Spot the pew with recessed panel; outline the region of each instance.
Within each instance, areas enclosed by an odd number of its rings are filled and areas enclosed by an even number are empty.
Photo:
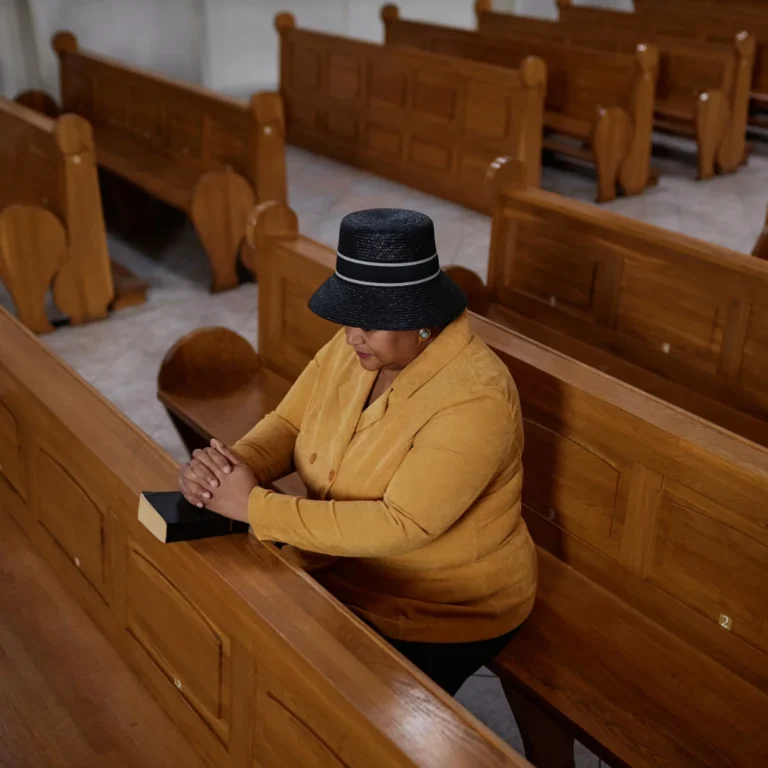
[[[485,297],[480,279],[462,270],[451,274],[460,282],[467,280],[475,297],[482,297],[490,318],[768,447],[768,262],[537,189],[527,188],[521,168],[513,161],[499,161],[488,176],[496,199]]]
[[[50,288],[58,310],[73,324],[105,318],[110,310],[144,302],[147,285],[119,266],[110,263],[96,169],[95,150],[91,126],[81,117],[69,114],[53,119],[21,104],[0,98],[0,278],[13,299],[19,319],[36,334],[54,330],[45,303]]]
[[[574,17],[563,11],[558,22],[494,12],[490,0],[477,0],[476,9],[478,30],[489,35],[555,41],[564,44],[598,50],[631,53],[640,45],[654,44],[660,53],[656,84],[655,129],[693,138],[697,143],[698,177],[704,179],[712,177],[716,170],[723,172],[735,171],[745,161],[747,120],[755,50],[755,37],[740,33],[722,42],[704,42],[672,36],[652,25],[632,23],[630,14],[620,14],[620,22],[608,24],[580,23],[577,12],[594,9],[573,8]]]
[[[716,7],[710,4],[706,6],[692,6],[687,4],[669,3],[647,7],[638,7],[634,15],[602,9],[575,6],[572,0],[557,0],[560,19],[567,23],[581,24],[585,29],[606,31],[619,29],[644,30],[655,30],[660,34],[698,41],[731,44],[737,35],[746,32],[756,39],[755,62],[752,72],[750,124],[764,127],[768,126],[768,118],[765,114],[768,109],[768,13],[743,12],[727,5]]]
[[[219,291],[237,286],[237,258],[243,258],[246,267],[255,272],[252,254],[241,254],[247,215],[258,200],[287,200],[283,108],[277,93],[258,93],[246,104],[217,93],[149,73],[80,49],[74,34],[60,31],[52,42],[59,59],[62,109],[85,117],[93,124],[99,165],[190,216],[209,258],[212,271],[212,290]]]
[[[612,764],[645,768],[763,764],[768,756],[768,735],[761,723],[768,701],[768,638],[762,619],[768,609],[768,506],[768,450],[476,314],[472,327],[512,371],[520,394],[525,425],[523,512],[539,549],[540,591],[527,624],[494,663],[520,727],[529,759],[540,768],[572,767],[574,735]],[[283,206],[264,206],[250,230],[260,249],[260,289],[270,308],[259,310],[259,353],[288,386],[334,330],[305,307],[311,292],[334,270],[335,252],[299,234],[295,216]],[[233,439],[248,430],[263,411],[257,406],[241,410],[241,393],[210,400],[202,390],[176,405],[188,409],[188,424],[196,424],[199,435]],[[232,358],[202,335],[180,342],[171,358],[194,360],[194,369],[212,376]],[[169,393],[164,369],[160,376],[162,402],[179,395],[182,380]],[[507,226],[501,236],[509,238],[514,227]]]
[[[529,56],[515,70],[448,56],[401,49],[301,29],[291,14],[280,13],[274,21],[280,36],[281,60],[280,89],[285,106],[288,142],[474,209],[488,212],[491,206],[483,181],[487,165],[500,154],[516,157],[526,165],[529,183],[538,184],[540,176],[546,68],[543,60]]]
[[[545,61],[548,75],[544,119],[545,136],[542,147],[596,165],[598,184],[597,201],[603,202],[615,199],[618,187],[628,195],[640,194],[649,183],[652,133],[659,51],[654,46],[638,45],[632,53],[603,51],[524,37],[511,38],[401,19],[397,5],[386,5],[381,12],[387,44],[404,46],[516,69],[530,55]]]
[[[140,492],[175,488],[179,467],[163,450],[4,311],[0,309],[0,514],[8,525],[18,524],[188,740],[210,766],[217,768],[294,768],[445,767],[531,768],[527,762],[387,646],[385,642],[270,545],[243,534],[165,545],[153,537],[136,519]],[[94,664],[57,670],[57,678],[72,679],[67,700],[86,714],[77,679],[95,668]],[[123,764],[116,744],[100,741],[96,745],[99,766]],[[0,760],[11,751],[11,765],[17,740],[5,721]],[[130,740],[134,722],[118,723]],[[15,577],[4,562],[3,579]]]

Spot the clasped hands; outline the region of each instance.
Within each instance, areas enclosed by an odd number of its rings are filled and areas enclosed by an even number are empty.
[[[252,470],[224,444],[214,438],[208,448],[195,450],[189,463],[182,465],[179,477],[179,488],[185,499],[197,507],[203,507],[234,520],[248,522],[248,501],[252,490],[259,484]]]

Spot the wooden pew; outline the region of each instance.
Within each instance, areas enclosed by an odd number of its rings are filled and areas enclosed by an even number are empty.
[[[50,287],[57,307],[74,325],[106,317],[109,309],[118,309],[145,301],[147,285],[109,260],[95,161],[93,134],[87,121],[73,114],[53,119],[17,103],[0,98],[0,277],[13,299],[19,319],[36,334],[52,331],[53,327],[46,313],[46,297]]]
[[[257,200],[287,200],[282,101],[276,93],[256,93],[248,105],[219,94],[136,69],[80,49],[74,35],[62,31],[53,38],[53,46],[60,61],[62,110],[84,116],[94,125],[98,164],[189,215],[208,254],[212,270],[212,291],[220,291],[237,286],[237,261],[244,238],[246,216]],[[252,254],[244,254],[245,265],[253,271]]]
[[[663,34],[702,41],[731,44],[735,36],[745,31],[756,38],[755,61],[752,78],[751,100],[753,111],[750,117],[750,124],[764,127],[768,126],[768,118],[758,113],[768,110],[768,14],[743,13],[730,8],[722,10],[674,4],[641,9],[633,15],[600,9],[574,6],[572,0],[557,0],[561,21],[583,23],[590,29],[605,28],[623,28],[628,24],[631,28],[647,30],[650,25]]]
[[[311,579],[284,560],[276,549],[246,534],[163,546],[136,519],[139,492],[175,487],[178,468],[173,460],[74,372],[7,314],[0,310],[0,516],[11,516],[24,530],[66,585],[211,768],[404,767],[485,766],[526,768],[524,760],[407,662]],[[73,690],[83,670],[71,669]],[[103,744],[104,766],[113,764]]]
[[[495,662],[524,738],[529,759],[540,768],[573,766],[573,734],[613,764],[642,768],[739,765],[761,765],[768,754],[768,735],[761,725],[768,698],[768,638],[762,619],[766,610],[768,451],[524,336],[474,314],[473,327],[510,368],[520,392],[526,432],[524,514],[539,548],[541,593],[524,629]],[[334,269],[335,252],[299,235],[294,215],[282,206],[265,206],[253,221],[251,235],[259,241],[261,298],[259,316],[261,364],[278,366],[274,373],[292,381],[334,329],[305,309],[309,295]],[[212,408],[198,391],[196,404],[187,399],[190,423],[205,424],[202,433],[229,440],[245,432],[259,415],[258,407],[246,410],[237,394],[230,409],[224,397]],[[208,368],[211,377],[231,356],[197,337],[177,345],[173,358],[186,353],[198,373]]]
[[[490,318],[763,445],[768,445],[768,263],[739,253],[549,193],[526,187],[519,164],[500,160],[488,175],[496,200],[492,229],[487,292],[478,278],[464,269],[450,273],[473,297],[479,297]]]
[[[289,142],[474,209],[489,212],[491,203],[482,184],[486,167],[500,152],[516,157],[526,165],[529,183],[537,186],[540,178],[543,108],[546,80],[546,64],[534,57],[525,59],[517,70],[416,51],[408,51],[297,28],[292,14],[280,13],[274,21],[281,40],[281,93],[287,113],[287,134]]]
[[[400,19],[397,5],[385,5],[380,13],[385,27],[385,42],[517,69],[526,57],[534,56],[545,61],[548,76],[543,127],[556,138],[544,138],[543,147],[596,165],[598,180],[598,203],[615,199],[618,184],[627,195],[640,194],[649,183],[655,85],[658,66],[658,50],[653,46],[638,45],[633,54],[601,51],[528,38],[503,37],[426,23],[412,22]]]
[[[742,165],[746,156],[746,135],[750,88],[755,54],[755,39],[741,32],[726,43],[679,39],[650,24],[639,24],[633,15],[613,13],[611,17],[620,16],[618,22],[607,24],[581,22],[580,12],[586,8],[561,9],[560,21],[549,21],[493,12],[491,0],[479,0],[476,4],[477,24],[479,31],[494,35],[554,40],[560,43],[603,50],[630,53],[639,45],[655,43],[659,50],[658,82],[656,88],[656,129],[691,137],[696,140],[698,149],[698,176],[702,179],[711,178],[716,171],[732,172]]]
[[[768,260],[768,212],[766,215],[766,220],[764,226],[752,252],[752,255],[765,260]]]

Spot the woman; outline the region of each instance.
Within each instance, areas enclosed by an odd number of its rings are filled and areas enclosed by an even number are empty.
[[[506,367],[471,330],[464,295],[440,269],[431,219],[406,210],[376,209],[349,214],[341,223],[336,273],[311,297],[309,307],[318,315],[345,327],[312,360],[280,405],[230,449],[215,441],[181,470],[180,487],[186,499],[234,519],[248,520],[257,538],[291,544],[303,554],[328,555],[313,576],[451,694],[502,649],[532,609],[537,579],[535,550],[521,515],[523,432],[517,390]],[[295,468],[309,491],[307,500],[274,493],[264,487]]]

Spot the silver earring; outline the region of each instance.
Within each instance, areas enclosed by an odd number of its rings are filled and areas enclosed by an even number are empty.
[[[426,329],[421,329],[418,333],[418,338],[422,341],[428,341],[431,337],[432,334],[430,330],[425,328]]]

